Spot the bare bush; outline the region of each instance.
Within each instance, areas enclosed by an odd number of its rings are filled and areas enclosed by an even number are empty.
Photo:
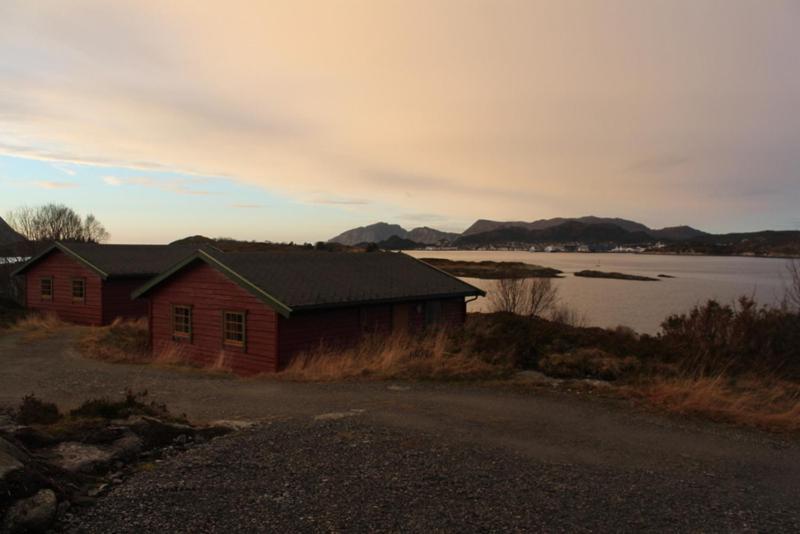
[[[489,296],[491,310],[495,312],[508,312],[526,316],[541,316],[550,310],[558,303],[558,288],[552,282],[550,278],[504,278],[496,281],[494,287]]]
[[[726,374],[733,376],[747,372],[767,376],[778,376],[793,379],[800,378],[800,315],[784,309],[760,306],[750,297],[741,297],[736,304],[724,305],[712,300],[702,305],[696,306],[689,312],[668,317],[662,324],[662,332],[660,339],[665,350],[688,377],[705,377]]]
[[[10,212],[7,216],[6,221],[11,227],[30,241],[72,241],[98,243],[105,241],[109,238],[109,234],[100,222],[90,213],[83,219],[72,209],[62,204],[49,204],[35,208],[27,207],[20,207]]]
[[[585,328],[588,322],[584,314],[573,308],[567,305],[557,305],[552,308],[549,314],[549,319],[554,322],[577,328]]]

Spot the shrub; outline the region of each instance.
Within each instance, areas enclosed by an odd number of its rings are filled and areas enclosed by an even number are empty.
[[[539,369],[550,376],[562,378],[597,378],[605,380],[615,380],[638,370],[640,366],[640,361],[633,357],[620,357],[596,348],[586,348],[563,354],[556,353],[547,355],[539,361]]]
[[[493,312],[505,312],[528,316],[541,316],[553,308],[558,300],[558,288],[552,282],[551,278],[503,278],[495,281],[494,286],[489,293],[489,303]]]
[[[595,348],[614,354],[625,354],[645,360],[655,360],[660,358],[661,344],[658,339],[647,335],[636,335],[628,329],[609,330],[600,328],[583,328],[535,317],[530,318],[507,313],[505,314],[469,314],[460,343],[470,352],[504,358],[513,363],[515,367],[526,369],[537,369],[540,358],[553,353],[568,353],[585,348]]]
[[[146,318],[135,320],[125,320],[117,319],[110,325],[102,327],[93,327],[86,329],[78,343],[79,350],[86,357],[113,362],[119,362],[140,363],[151,359],[149,348],[148,325]]]
[[[70,416],[81,418],[124,419],[133,415],[165,416],[168,412],[165,405],[151,401],[145,403],[144,399],[148,395],[147,391],[135,392],[128,389],[124,399],[116,401],[105,398],[87,400],[77,408],[70,411]]]
[[[24,425],[39,424],[45,425],[54,423],[60,420],[62,416],[55,404],[43,401],[31,394],[24,396],[18,408],[16,415],[17,422]]]
[[[689,313],[670,316],[662,325],[662,340],[667,360],[677,364],[686,375],[699,377],[752,372],[764,375],[774,375],[789,378],[800,378],[800,314],[784,308],[771,308],[757,305],[753,299],[742,296],[735,305],[723,305],[712,299],[703,305],[694,307]]]

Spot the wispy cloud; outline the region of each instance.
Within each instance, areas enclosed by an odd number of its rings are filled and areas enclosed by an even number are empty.
[[[70,182],[46,181],[36,181],[32,182],[34,186],[39,188],[46,189],[54,190],[59,189],[67,189],[74,188],[78,187],[78,184]]]
[[[57,164],[51,164],[52,167],[61,172],[70,176],[74,176],[78,173],[73,169],[69,168],[63,165]]]
[[[204,183],[208,181],[207,179],[161,179],[143,176],[129,177],[121,177],[108,175],[103,177],[103,181],[108,185],[116,187],[125,185],[130,186],[138,186],[157,189],[164,191],[181,195],[194,195],[203,196],[224,194],[220,192],[193,188],[199,183]]]
[[[311,199],[307,202],[314,204],[339,205],[345,206],[356,205],[365,205],[370,204],[370,201],[365,199],[359,198],[346,198],[316,197]]]
[[[229,205],[231,208],[242,209],[255,209],[264,207],[263,205],[257,204],[249,204],[238,203],[234,204]]]

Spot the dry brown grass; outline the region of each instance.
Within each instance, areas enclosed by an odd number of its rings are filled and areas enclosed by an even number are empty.
[[[9,332],[22,333],[22,341],[31,341],[49,338],[57,332],[70,327],[75,326],[63,321],[54,314],[50,313],[29,313],[8,328]]]
[[[716,420],[756,427],[773,431],[800,432],[800,384],[778,380],[769,380],[757,377],[733,379],[720,375],[715,377],[656,379],[630,390],[632,395],[660,408],[675,413],[686,415],[697,415]]]
[[[111,325],[100,327],[88,327],[83,332],[77,346],[84,357],[117,363],[146,363],[152,360],[148,347],[148,325],[146,317],[134,320],[128,320],[116,319]]]
[[[369,337],[353,348],[341,350],[333,350],[323,347],[297,356],[276,378],[303,381],[328,381],[352,379],[469,380],[491,379],[509,375],[512,369],[508,363],[487,360],[477,355],[456,350],[452,347],[454,340],[447,332],[441,331],[427,336],[417,337],[398,335]]]

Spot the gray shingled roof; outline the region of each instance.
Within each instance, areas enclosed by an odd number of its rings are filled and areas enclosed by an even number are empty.
[[[32,265],[55,250],[59,250],[74,257],[103,276],[110,278],[148,278],[158,274],[191,255],[197,250],[197,246],[167,245],[141,245],[73,243],[57,243],[32,259],[19,269],[16,274],[20,274]]]
[[[251,286],[292,310],[330,307],[352,304],[412,300],[439,297],[461,297],[482,295],[483,291],[405,254],[385,252],[361,253],[304,251],[234,252],[225,253],[211,249],[198,253],[197,259],[205,261],[225,272],[245,287]],[[141,296],[185,266],[186,262],[168,271],[136,292],[134,296]]]

